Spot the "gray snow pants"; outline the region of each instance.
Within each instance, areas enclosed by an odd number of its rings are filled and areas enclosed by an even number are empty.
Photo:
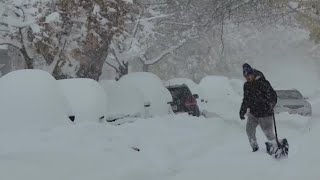
[[[260,118],[256,117],[249,113],[248,116],[248,118],[246,126],[246,131],[249,141],[250,144],[252,148],[259,147],[257,142],[256,135],[256,129],[259,124],[261,128],[266,137],[269,141],[275,140],[275,137],[273,125],[273,116],[265,117]]]

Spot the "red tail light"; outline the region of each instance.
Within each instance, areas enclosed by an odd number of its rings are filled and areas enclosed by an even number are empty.
[[[196,106],[197,104],[197,102],[195,98],[194,97],[190,97],[188,98],[187,98],[185,102],[185,106]]]

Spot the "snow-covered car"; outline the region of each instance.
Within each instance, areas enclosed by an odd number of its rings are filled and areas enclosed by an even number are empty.
[[[150,117],[161,116],[171,114],[173,113],[170,103],[172,102],[172,97],[169,91],[164,87],[160,78],[154,74],[153,73],[145,72],[137,72],[133,73],[130,73],[120,78],[118,82],[121,86],[131,86],[136,88],[142,93],[144,97],[144,101],[146,117]]]
[[[173,101],[171,104],[172,109],[174,113],[186,112],[191,115],[200,117],[200,111],[197,103],[197,99],[200,97],[196,94],[192,94],[192,93],[188,87],[187,85],[183,84],[182,85],[178,85],[168,86],[166,87],[170,92],[172,96],[173,100]]]
[[[238,115],[239,108],[241,104],[242,98],[241,94],[240,87],[242,87],[241,81],[231,79],[227,77],[223,76],[206,76],[200,81],[199,85],[204,92],[208,97],[208,102],[205,107],[203,114],[205,117],[209,117],[215,113],[223,117],[232,118],[237,117]],[[228,111],[225,110],[228,109]]]
[[[26,70],[18,70],[9,73],[0,78],[0,108],[1,122],[0,131],[2,132],[7,130],[16,132],[25,131],[33,131],[30,129],[48,129],[59,126],[65,126],[71,122],[68,116],[71,116],[71,109],[59,85],[53,76],[45,71],[32,69]]]
[[[96,81],[92,79],[84,78],[75,78],[73,79],[67,79],[57,80],[59,84],[62,89],[65,96],[71,106],[72,111],[75,116],[75,122],[92,121],[100,122],[105,120],[106,112],[106,94],[102,86]]]
[[[303,97],[303,95],[296,89],[277,89],[276,92],[278,97],[278,101],[274,109],[275,113],[287,112],[290,114],[298,114],[304,116],[311,116],[312,114],[312,108],[311,104],[307,101],[307,98]]]
[[[117,81],[107,80],[100,80],[99,83],[101,84],[105,91],[107,96],[106,95],[107,110],[106,121],[111,122],[128,117],[138,117],[143,118],[145,117],[144,102],[144,97],[142,93],[136,88],[132,86],[130,86],[126,84],[122,84],[120,85]]]
[[[179,85],[184,85],[188,86],[188,87],[192,93],[193,94],[197,94],[199,98],[197,99],[198,105],[200,105],[208,102],[208,98],[207,96],[198,84],[196,84],[193,80],[186,78],[174,78],[169,80],[167,80],[164,84],[166,87],[170,86]]]

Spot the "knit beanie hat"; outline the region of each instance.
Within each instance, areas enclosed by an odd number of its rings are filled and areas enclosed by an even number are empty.
[[[249,75],[254,73],[254,72],[253,68],[249,65],[250,64],[244,63],[242,67],[243,67],[243,76],[245,77]]]

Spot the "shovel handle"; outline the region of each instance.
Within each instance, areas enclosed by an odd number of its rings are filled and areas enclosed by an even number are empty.
[[[276,125],[275,116],[273,112],[273,119],[275,132],[276,140],[278,147],[281,145],[278,139]]]

